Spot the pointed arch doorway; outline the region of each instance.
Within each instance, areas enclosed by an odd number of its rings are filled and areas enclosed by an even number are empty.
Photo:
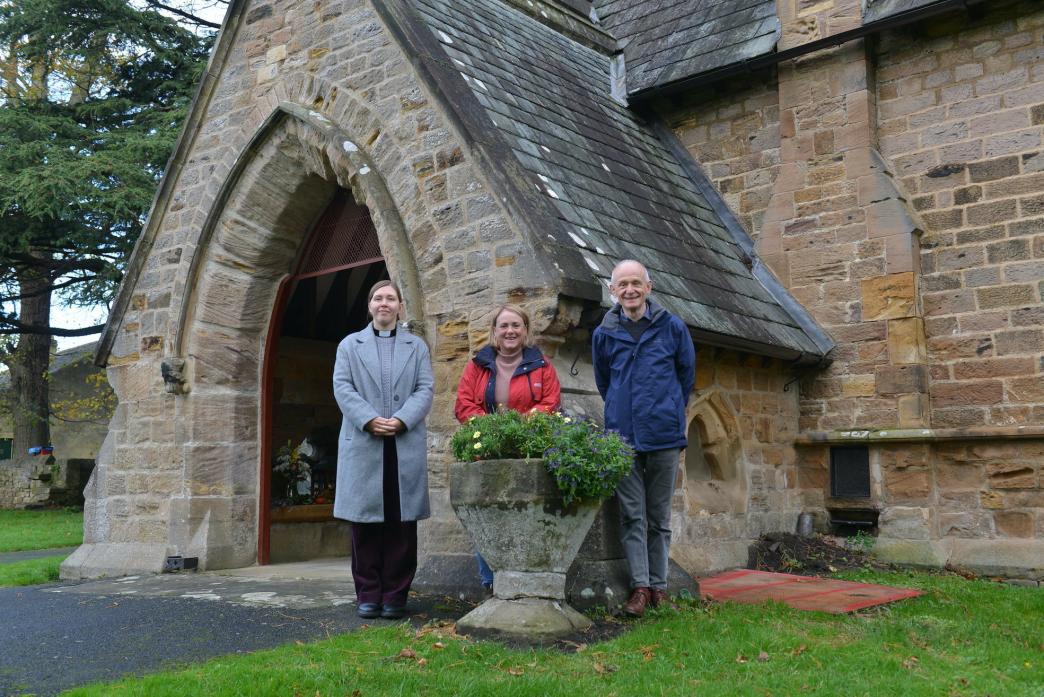
[[[343,337],[366,326],[368,322],[366,292],[376,282],[389,277],[369,210],[355,201],[348,190],[338,189],[310,232],[295,265],[295,272],[281,281],[266,341],[262,371],[258,564],[301,561],[326,556],[345,556],[350,548],[350,527],[332,517],[337,445],[341,416],[332,392],[332,374],[337,345]]]

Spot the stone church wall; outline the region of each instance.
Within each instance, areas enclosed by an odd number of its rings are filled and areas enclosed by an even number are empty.
[[[804,58],[667,114],[669,122],[712,177],[757,241],[760,256],[838,342],[832,366],[797,383],[787,365],[703,348],[691,414],[703,456],[686,459],[674,503],[675,557],[693,572],[742,564],[747,542],[764,530],[791,530],[802,507],[824,513],[827,439],[846,429],[921,429],[921,442],[872,442],[873,499],[897,558],[940,564],[952,558],[957,540],[990,541],[976,548],[977,560],[1001,538],[1032,556],[1044,527],[1039,442],[935,437],[933,429],[974,424],[1040,426],[1040,231],[1036,155],[1040,148],[1039,100],[1005,108],[993,123],[946,112],[969,99],[942,93],[969,84],[1003,100],[1029,99],[1042,79],[1039,60],[1020,69],[1015,62],[1039,51],[1041,10],[1023,2],[1017,18],[999,12],[930,39],[933,63],[917,69],[909,44],[889,36],[877,47],[862,41]],[[202,92],[202,119],[189,124],[187,157],[171,165],[169,199],[161,193],[158,224],[109,359],[109,376],[120,401],[87,492],[85,545],[62,566],[65,577],[158,570],[166,553],[199,556],[203,569],[254,564],[258,537],[260,398],[264,342],[280,279],[289,272],[308,229],[338,186],[351,189],[369,206],[392,276],[408,279],[408,311],[432,349],[437,395],[429,421],[433,518],[420,528],[425,551],[466,551],[471,547],[448,505],[447,473],[455,384],[470,354],[484,342],[492,309],[506,300],[524,305],[563,379],[574,357],[590,349],[575,328],[584,309],[559,298],[526,236],[480,175],[473,153],[366,1],[325,6],[263,1],[247,4],[233,41],[223,44]],[[858,1],[781,2],[785,46],[849,27]],[[597,399],[582,372],[564,382],[589,413],[598,413]],[[975,141],[982,147],[980,156],[943,162],[942,149]],[[964,123],[967,130],[936,132],[924,119],[943,108],[943,126]]]
[[[829,441],[841,444],[854,432],[870,447],[873,492],[866,504],[880,511],[880,532],[895,558],[937,565],[956,560],[993,570],[1039,569],[1043,522],[1040,437],[1044,432],[1042,279],[1043,181],[1039,165],[1044,118],[1044,11],[1038,3],[1022,2],[890,33],[806,56],[718,89],[709,99],[693,96],[665,115],[672,127],[733,207],[765,261],[838,342],[830,369],[802,380],[797,474],[807,507],[826,521],[829,491]],[[850,28],[859,4],[844,0],[808,4],[779,0],[784,48]]]
[[[921,242],[921,291],[930,370],[933,427],[1044,424],[1044,303],[1044,142],[1044,9],[1038,3],[1022,3],[977,19],[937,24],[930,29],[886,34],[877,50],[877,91],[880,114],[879,135],[882,154],[890,159],[925,227]]]
[[[188,156],[171,164],[169,200],[161,192],[158,224],[144,263],[109,359],[109,377],[120,401],[87,492],[85,545],[62,566],[65,578],[161,569],[166,553],[199,556],[203,569],[254,564],[258,537],[260,376],[266,333],[280,278],[288,272],[310,226],[338,185],[353,189],[371,211],[391,273],[410,287],[408,313],[431,347],[439,392],[429,421],[432,457],[430,465],[434,518],[421,528],[424,549],[469,548],[448,504],[446,443],[454,423],[452,389],[472,346],[487,329],[491,308],[509,299],[530,309],[537,330],[551,336],[573,322],[538,265],[515,262],[537,256],[493,197],[437,101],[431,99],[369,3],[353,0],[316,12],[314,4],[247,2],[237,35],[219,47],[201,93],[203,116],[187,126]],[[172,358],[185,361],[165,388],[160,366]],[[271,118],[287,103],[298,111],[271,126]],[[261,130],[268,135],[246,148]]]

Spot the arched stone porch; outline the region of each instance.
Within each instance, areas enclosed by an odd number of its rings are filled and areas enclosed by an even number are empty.
[[[320,114],[289,103],[281,105],[267,118],[225,180],[187,266],[179,320],[172,326],[161,368],[166,390],[164,415],[147,431],[127,425],[128,416],[147,400],[148,383],[142,362],[155,367],[158,357],[116,368],[113,383],[122,404],[112,428],[99,459],[99,474],[88,488],[88,539],[63,567],[66,577],[160,570],[168,553],[199,558],[200,568],[226,568],[254,564],[258,555],[259,496],[264,465],[260,462],[261,366],[280,283],[292,270],[312,225],[339,187],[347,189],[371,214],[389,271],[402,287],[411,324],[425,334],[425,307],[412,245],[393,197],[363,146]],[[126,468],[154,469],[155,476],[142,478],[134,494],[128,493]],[[144,450],[133,462],[126,461],[135,442]],[[151,526],[143,527],[142,512],[155,514]]]

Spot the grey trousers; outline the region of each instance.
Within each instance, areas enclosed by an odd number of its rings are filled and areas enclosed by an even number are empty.
[[[671,502],[680,455],[680,447],[665,450],[637,453],[630,473],[616,488],[621,514],[621,541],[629,568],[631,588],[646,587],[667,589],[667,574],[671,534],[670,525]]]

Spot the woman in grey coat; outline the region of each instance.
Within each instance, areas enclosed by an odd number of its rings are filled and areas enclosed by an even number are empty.
[[[430,516],[427,477],[427,442],[425,421],[433,400],[433,382],[429,350],[422,340],[396,324],[401,307],[401,292],[391,281],[380,281],[370,290],[368,308],[373,320],[364,330],[348,335],[338,346],[333,377],[334,393],[343,415],[339,444],[334,516],[352,522],[352,570],[360,617],[397,619],[405,616],[407,595],[417,567],[417,521]]]

